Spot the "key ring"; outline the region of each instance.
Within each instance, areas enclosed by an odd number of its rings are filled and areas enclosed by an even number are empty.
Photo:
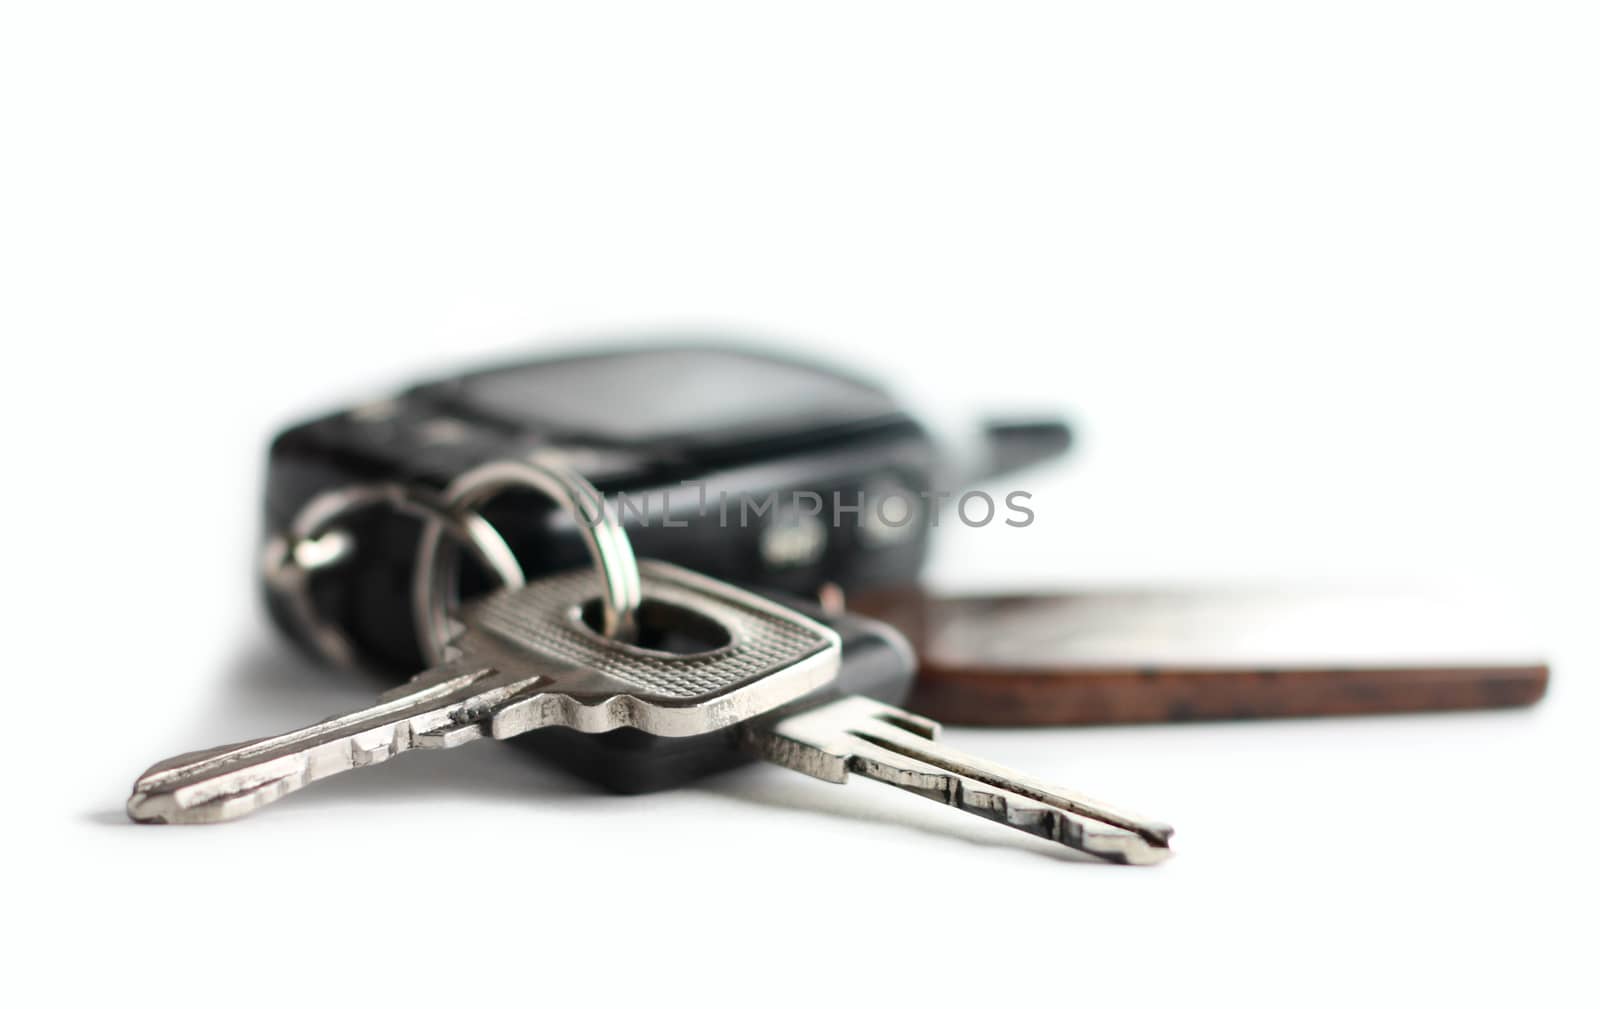
[[[438,529],[469,549],[473,557],[507,586],[518,587],[526,580],[514,553],[490,523],[474,512],[459,513],[445,506],[435,495],[418,488],[392,483],[354,484],[316,494],[299,510],[287,531],[269,536],[262,553],[264,580],[283,600],[313,647],[329,662],[344,666],[359,665],[357,650],[346,634],[319,613],[309,587],[313,574],[341,562],[355,547],[347,533],[335,527],[342,519],[372,507],[385,506],[423,520],[428,528]]]
[[[603,612],[603,634],[627,642],[635,636],[642,592],[636,558],[630,541],[620,522],[607,510],[603,496],[592,484],[571,469],[531,456],[524,459],[495,461],[473,468],[455,479],[444,492],[442,502],[453,516],[477,515],[477,509],[501,492],[518,486],[544,493],[575,519],[599,574]],[[444,523],[431,516],[422,529],[413,579],[412,603],[423,658],[431,665],[442,661],[453,632],[451,616],[458,602],[458,556],[452,551],[440,552]]]

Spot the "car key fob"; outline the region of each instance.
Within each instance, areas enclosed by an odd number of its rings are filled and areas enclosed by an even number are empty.
[[[880,521],[882,501],[927,502],[930,494],[1059,454],[1070,444],[1069,430],[1059,420],[988,425],[982,458],[962,469],[913,415],[876,384],[824,367],[751,350],[709,345],[660,345],[527,361],[414,386],[401,394],[336,412],[285,430],[271,444],[265,517],[269,543],[344,488],[385,484],[439,490],[464,471],[487,461],[541,455],[581,474],[620,506],[620,518],[640,555],[671,561],[731,582],[813,596],[830,582],[848,589],[909,581],[923,565],[932,508],[913,508],[895,521]],[[398,677],[419,667],[408,589],[418,536],[417,518],[382,507],[352,508],[336,523],[347,551],[326,547],[301,588],[318,619],[338,628],[359,662]],[[482,509],[530,577],[582,564],[585,552],[575,523],[537,494],[510,490]],[[332,659],[294,615],[269,561],[266,571],[272,615],[286,632]],[[464,575],[468,592],[494,584],[469,569]]]

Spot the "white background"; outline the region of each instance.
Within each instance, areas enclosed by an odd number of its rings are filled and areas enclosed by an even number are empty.
[[[1600,223],[1599,34],[1592,4],[1382,3],[624,5],[8,5],[0,20],[0,330],[5,340],[5,588],[10,667],[4,916],[8,987],[23,1005],[76,993],[151,1002],[505,999],[519,1004],[940,1003],[1285,1004],[1592,1000],[1596,546],[1593,395]],[[322,785],[243,822],[213,829],[136,828],[120,812],[129,782],[157,757],[297,725],[369,698],[372,683],[310,667],[277,640],[258,607],[251,570],[267,437],[286,421],[477,359],[605,334],[707,327],[753,332],[885,375],[938,409],[1060,407],[1082,422],[1084,446],[1069,467],[1029,478],[1040,519],[1033,528],[952,531],[929,576],[947,586],[1291,579],[1484,583],[1522,598],[1557,659],[1551,696],[1534,710],[1282,723],[948,733],[954,743],[1175,822],[1180,856],[1148,872],[1064,861],[995,827],[864,782],[838,788],[762,767],[647,799],[598,796],[503,746],[415,756]]]

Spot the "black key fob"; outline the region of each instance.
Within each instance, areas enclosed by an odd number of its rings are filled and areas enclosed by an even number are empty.
[[[849,590],[913,579],[924,559],[935,495],[974,480],[1063,452],[1071,439],[1061,421],[989,425],[986,457],[958,471],[924,427],[877,384],[817,365],[729,346],[667,345],[534,360],[418,385],[398,395],[296,425],[275,438],[269,460],[266,515],[269,536],[291,529],[311,501],[340,487],[387,482],[439,489],[476,464],[538,453],[578,472],[613,500],[638,554],[673,562],[727,581],[811,596],[829,582]],[[374,506],[341,517],[338,528],[348,549],[320,567],[303,588],[318,619],[338,628],[364,663],[400,676],[420,668],[409,594],[419,523],[412,517]],[[540,495],[509,490],[483,508],[530,577],[588,562],[578,529]],[[309,646],[316,647],[279,592],[268,591],[274,614],[284,629]],[[469,571],[465,594],[491,584]]]

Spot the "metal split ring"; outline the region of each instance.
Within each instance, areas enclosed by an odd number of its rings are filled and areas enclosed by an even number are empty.
[[[506,586],[517,587],[525,582],[523,571],[512,551],[492,525],[475,512],[452,511],[435,495],[418,488],[393,483],[354,484],[316,494],[300,509],[287,532],[270,535],[263,549],[263,573],[266,583],[279,595],[312,644],[328,662],[349,667],[359,664],[358,652],[346,633],[319,613],[310,589],[311,577],[318,571],[342,562],[356,547],[347,533],[335,527],[341,520],[372,507],[384,506],[422,519],[428,527],[448,534]]]
[[[443,503],[453,516],[476,515],[479,508],[502,491],[518,487],[536,490],[551,498],[575,520],[599,575],[604,635],[626,641],[634,639],[642,593],[636,558],[624,528],[606,506],[602,494],[582,476],[564,466],[533,457],[487,463],[466,472],[452,482],[443,494]],[[413,583],[413,607],[423,658],[432,666],[443,659],[454,630],[450,616],[458,602],[458,558],[453,551],[440,552],[442,536],[448,531],[444,523],[432,518],[425,523],[419,543]]]
[[[263,550],[264,580],[283,600],[313,646],[329,661],[344,666],[359,664],[359,653],[344,631],[318,613],[310,588],[312,574],[345,560],[356,546],[337,524],[356,512],[383,505],[423,521],[410,592],[419,646],[429,666],[442,660],[455,631],[450,615],[458,604],[459,553],[441,549],[445,536],[466,550],[505,587],[515,588],[525,584],[525,573],[505,540],[477,509],[502,491],[516,487],[532,488],[549,496],[576,521],[599,573],[604,634],[623,640],[633,639],[642,592],[635,555],[626,533],[593,485],[566,467],[536,458],[492,462],[462,473],[441,495],[397,483],[356,484],[320,493],[303,506],[286,532],[270,536]]]

